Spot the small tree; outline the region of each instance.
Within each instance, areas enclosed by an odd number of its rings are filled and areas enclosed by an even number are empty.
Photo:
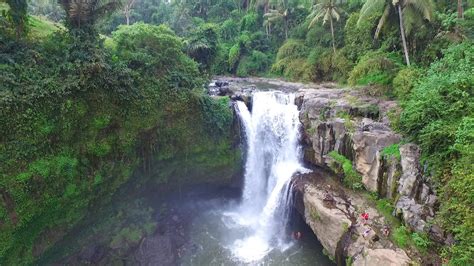
[[[201,26],[196,30],[191,33],[189,39],[185,40],[186,51],[188,55],[200,64],[200,68],[201,70],[209,72],[214,61],[217,55],[218,37],[218,27],[213,24],[208,23]]]

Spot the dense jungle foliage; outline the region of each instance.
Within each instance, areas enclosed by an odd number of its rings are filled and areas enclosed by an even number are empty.
[[[30,263],[47,247],[37,247],[39,236],[49,229],[66,230],[80,220],[90,204],[109,195],[130,178],[132,169],[143,162],[144,154],[153,154],[162,161],[188,154],[201,158],[196,164],[216,168],[233,163],[228,137],[231,117],[225,100],[214,100],[202,95],[203,85],[211,75],[268,76],[306,82],[332,81],[358,88],[365,87],[373,95],[398,100],[403,110],[392,114],[392,123],[407,139],[421,145],[426,170],[432,175],[441,203],[436,223],[455,236],[454,245],[444,247],[442,256],[452,265],[474,265],[474,43],[474,1],[389,0],[198,0],[182,1],[142,0],[93,0],[90,7],[83,10],[72,0],[2,0],[0,23],[0,173],[0,265],[17,262]]]
[[[158,26],[141,23],[120,27],[111,38],[113,49],[104,48],[104,42],[95,29],[86,23],[79,27],[68,21],[68,27],[53,28],[52,33],[43,38],[34,38],[41,27],[32,26],[26,31],[17,31],[8,17],[2,23],[0,38],[0,174],[0,265],[31,264],[87,214],[91,207],[108,202],[119,187],[137,176],[151,176],[156,184],[169,189],[194,182],[224,182],[222,176],[229,176],[240,155],[232,148],[231,127],[233,118],[228,99],[211,99],[203,93],[204,78],[197,63],[184,53],[184,41],[165,25]],[[202,173],[199,180],[192,180],[195,172]],[[26,25],[37,17],[24,17]],[[55,24],[45,24],[50,30]],[[204,175],[209,180],[201,180]]]

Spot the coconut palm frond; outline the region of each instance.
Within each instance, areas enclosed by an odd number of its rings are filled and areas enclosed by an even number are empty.
[[[106,14],[113,12],[121,6],[121,2],[118,0],[59,0],[59,4],[62,6],[66,13],[69,24],[79,26],[82,24],[93,23],[97,19]]]
[[[433,17],[434,9],[435,9],[434,4],[432,0],[405,0],[404,4],[405,8],[409,6],[413,7],[418,13],[422,14],[423,18],[429,21],[431,21]]]
[[[369,16],[375,13],[380,12],[385,9],[384,8],[385,6],[389,4],[386,0],[367,0],[362,7],[359,18],[358,23],[358,24]]]
[[[97,1],[97,3],[94,9],[93,15],[95,20],[103,16],[111,13],[118,9],[122,6],[122,2],[117,0],[112,0],[110,1]]]
[[[339,21],[340,17],[340,14],[335,10],[337,9],[333,9],[332,11],[331,9],[332,17],[336,19],[336,21]]]
[[[381,31],[389,16],[391,7],[390,5],[386,5],[386,6],[383,12],[381,17],[378,22],[376,30],[374,35],[374,39],[378,39],[379,36]]]

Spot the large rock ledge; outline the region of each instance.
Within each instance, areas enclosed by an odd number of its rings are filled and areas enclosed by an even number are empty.
[[[344,265],[349,259],[353,265],[410,265],[415,262],[403,250],[396,248],[389,238],[382,235],[381,230],[385,223],[384,216],[379,214],[377,210],[370,206],[360,194],[347,190],[334,180],[328,177],[328,173],[320,172],[315,172],[307,174],[298,174],[293,178],[296,208],[313,231],[327,252],[330,257],[334,258],[338,265]],[[361,224],[357,217],[361,212],[368,212],[371,217],[367,225]],[[370,233],[364,237],[364,231],[370,229]],[[419,263],[421,259],[414,258]]]
[[[363,186],[369,191],[376,193],[381,197],[391,199],[396,207],[396,213],[412,231],[431,233],[433,239],[439,241],[445,237],[438,227],[428,226],[433,218],[438,204],[436,194],[430,183],[429,175],[421,170],[420,161],[420,149],[414,144],[400,144],[401,136],[391,129],[388,113],[398,108],[395,102],[382,100],[364,96],[358,91],[332,88],[326,88],[322,85],[317,88],[307,88],[299,89],[295,101],[300,111],[300,120],[303,124],[304,158],[307,163],[328,169],[332,168],[334,161],[329,155],[330,151],[335,151],[353,162],[354,169],[361,174]],[[399,155],[387,154],[383,153],[384,148],[388,147],[398,143],[399,151]]]

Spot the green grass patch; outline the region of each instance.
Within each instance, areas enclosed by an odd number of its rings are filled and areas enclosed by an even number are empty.
[[[346,129],[349,133],[353,133],[355,130],[355,126],[351,119],[351,118],[350,114],[344,111],[338,111],[336,114],[337,117],[340,118],[344,119],[344,125]]]
[[[354,190],[358,189],[362,189],[362,178],[360,174],[353,168],[352,161],[340,154],[335,151],[331,151],[328,155],[336,162],[331,166],[332,170],[338,174],[344,174],[343,182],[344,184]]]
[[[400,149],[400,145],[398,142],[397,144],[393,144],[384,148],[381,153],[382,156],[393,157],[398,158],[396,159],[400,161],[401,157],[399,147]]]

